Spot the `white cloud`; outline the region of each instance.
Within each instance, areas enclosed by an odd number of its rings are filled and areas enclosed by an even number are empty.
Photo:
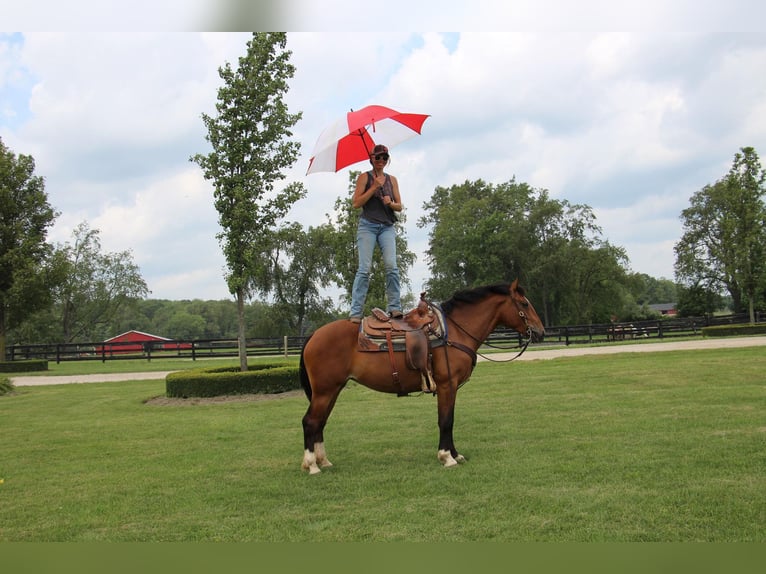
[[[766,151],[766,43],[766,33],[711,34],[704,26],[694,33],[669,32],[662,26],[643,31],[641,22],[656,22],[646,14],[635,26],[614,27],[610,32],[591,24],[563,26],[568,7],[551,27],[531,26],[517,32],[449,34],[365,31],[364,25],[344,33],[289,33],[288,44],[297,71],[286,99],[291,111],[304,113],[294,132],[304,151],[288,178],[304,182],[309,194],[290,213],[304,225],[321,225],[337,197],[348,193],[348,173],[305,175],[311,150],[322,129],[350,109],[376,102],[405,111],[431,114],[421,135],[393,149],[391,170],[399,179],[408,215],[407,234],[419,260],[411,273],[416,294],[429,275],[426,262],[427,232],[415,224],[436,186],[448,186],[479,178],[496,184],[515,178],[550,191],[553,197],[593,206],[607,239],[628,249],[633,270],[660,276],[672,275],[672,245],[680,236],[678,217],[693,192],[725,175],[738,148],[748,145]],[[101,230],[103,246],[112,251],[132,250],[156,298],[218,298],[227,296],[210,186],[188,156],[208,149],[200,113],[214,111],[220,66],[243,55],[249,34],[210,33],[106,34],[24,34],[23,42],[0,39],[0,94],[7,93],[14,77],[24,79],[13,84],[13,101],[1,104],[0,137],[14,152],[34,155],[52,205],[62,213],[52,236],[62,242],[83,218]],[[507,15],[517,23],[533,14],[529,4],[510,2]],[[608,6],[612,16],[629,17],[641,12]],[[670,15],[683,13],[673,4]]]

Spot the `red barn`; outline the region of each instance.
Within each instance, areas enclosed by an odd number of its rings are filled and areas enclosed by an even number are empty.
[[[664,316],[673,316],[677,315],[676,304],[674,303],[666,303],[664,304],[650,304],[649,307],[652,310]]]
[[[138,331],[132,330],[104,341],[102,345],[96,347],[96,353],[140,353],[144,351],[149,342],[153,350],[166,349],[176,349],[176,344],[165,346],[163,342],[171,341],[171,339]]]

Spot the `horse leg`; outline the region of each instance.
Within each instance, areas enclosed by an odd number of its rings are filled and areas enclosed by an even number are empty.
[[[304,433],[304,457],[301,465],[303,470],[308,470],[311,475],[321,472],[320,467],[329,467],[333,465],[327,457],[324,444],[323,431],[332,410],[342,387],[341,385],[332,396],[313,396],[302,422]]]
[[[439,388],[437,397],[438,407],[438,423],[440,434],[439,447],[437,455],[438,460],[446,467],[452,467],[466,461],[464,457],[458,453],[454,444],[453,434],[454,418],[454,410],[456,390],[446,385]]]
[[[333,466],[327,457],[325,447],[323,433],[324,429],[342,388],[346,385],[339,387],[325,410],[325,415],[321,421],[318,430],[315,435],[314,450],[316,462],[319,466],[324,468]]]

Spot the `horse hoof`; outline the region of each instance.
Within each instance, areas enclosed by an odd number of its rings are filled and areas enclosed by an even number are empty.
[[[302,470],[307,470],[311,474],[316,474],[321,472],[317,464],[317,458],[315,453],[305,450],[304,457],[301,466]]]
[[[318,467],[316,463],[309,464],[307,463],[303,463],[300,468],[304,471],[308,471],[310,475],[311,474],[317,474],[321,472],[320,468]]]
[[[456,462],[460,464],[465,463],[466,461],[465,457],[463,455],[459,454],[455,457]]]
[[[443,465],[445,467],[452,467],[457,465],[458,463],[448,450],[440,450],[437,455],[438,459]]]

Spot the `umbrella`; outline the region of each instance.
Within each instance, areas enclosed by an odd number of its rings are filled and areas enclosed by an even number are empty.
[[[430,115],[407,113],[401,113],[387,107],[376,105],[371,105],[356,111],[350,111],[346,116],[329,126],[320,134],[311,157],[307,174],[324,171],[336,172],[343,168],[358,162],[368,160],[370,152],[377,143],[385,144],[389,148],[419,134],[423,124]]]

